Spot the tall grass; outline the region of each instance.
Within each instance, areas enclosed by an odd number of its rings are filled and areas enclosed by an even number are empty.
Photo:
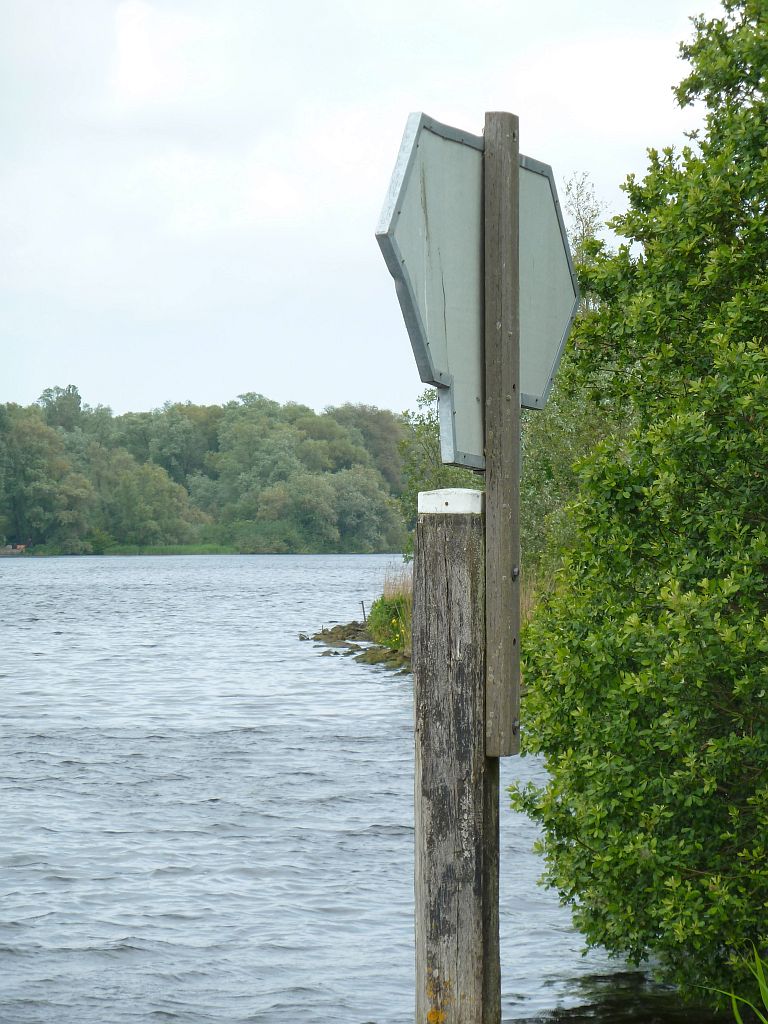
[[[368,621],[369,631],[376,642],[397,649],[410,656],[412,635],[412,599],[413,586],[412,563],[399,566],[393,565],[388,567],[385,573],[381,597],[372,603]],[[540,591],[535,578],[523,575],[521,591],[521,624],[525,625],[534,613]]]
[[[413,586],[412,563],[399,565],[391,565],[386,569],[383,584],[383,596],[387,599],[392,599],[397,597],[406,596],[411,600]]]
[[[387,568],[383,583],[382,596],[373,602],[368,618],[368,630],[374,641],[410,657],[412,636],[412,574],[410,565],[392,566]]]
[[[755,980],[762,1005],[762,1011],[755,1003],[744,997],[737,995],[732,991],[728,992],[718,989],[713,990],[721,995],[729,997],[735,1021],[739,1024],[748,1024],[744,1019],[740,1011],[740,1007],[749,1007],[755,1016],[749,1020],[754,1020],[762,1024],[768,1024],[768,973],[768,962],[762,958],[754,946],[752,959],[746,959],[744,963]]]

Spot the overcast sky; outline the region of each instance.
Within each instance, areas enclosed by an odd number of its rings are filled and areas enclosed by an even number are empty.
[[[31,403],[47,386],[76,384],[87,403],[110,405],[116,413],[160,407],[166,400],[221,404],[248,390],[321,408],[350,400],[400,410],[413,407],[422,388],[389,276],[373,236],[409,111],[423,110],[434,118],[480,135],[485,110],[508,110],[520,115],[522,152],[553,165],[559,185],[573,172],[587,172],[611,212],[623,208],[619,184],[630,171],[643,172],[646,147],[680,143],[699,115],[677,109],[670,88],[685,74],[677,43],[691,35],[690,15],[720,10],[713,0],[376,0],[0,0],[0,402]]]

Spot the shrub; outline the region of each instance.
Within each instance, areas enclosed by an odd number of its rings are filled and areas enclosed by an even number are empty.
[[[525,750],[544,754],[552,777],[546,786],[514,789],[512,803],[543,824],[546,879],[569,905],[588,942],[639,962],[653,955],[664,976],[695,997],[699,983],[726,990],[750,979],[733,958],[750,941],[765,948],[768,895],[768,640],[768,476],[768,353],[760,347],[722,344],[711,376],[690,381],[697,408],[679,408],[647,431],[635,429],[622,446],[606,443],[585,469],[584,496],[576,511],[578,544],[568,558],[554,594],[537,611],[522,640],[527,691],[523,711]]]
[[[704,100],[706,127],[680,152],[650,150],[647,175],[625,183],[629,209],[612,224],[627,241],[614,255],[597,252],[583,285],[596,301],[576,330],[575,362],[596,384],[595,396],[629,408],[627,436],[606,441],[581,465],[580,498],[572,515],[572,548],[551,595],[542,601],[523,639],[527,694],[523,709],[526,750],[544,753],[551,779],[544,787],[516,788],[512,799],[543,825],[547,881],[557,889],[589,942],[636,961],[648,959],[687,996],[700,997],[700,985],[729,992],[754,983],[742,952],[768,945],[768,540],[768,92],[765,81],[768,28],[764,0],[723,0],[722,18],[695,20],[695,39],[682,50],[693,68],[676,93],[681,104]]]

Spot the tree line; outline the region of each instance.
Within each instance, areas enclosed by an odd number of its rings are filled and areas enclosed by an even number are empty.
[[[396,500],[403,486],[399,445],[407,430],[404,417],[370,406],[349,404],[319,412],[297,403],[280,404],[252,392],[224,405],[170,403],[155,411],[113,415],[109,407],[85,405],[76,386],[47,388],[34,405],[0,405],[0,543],[28,545],[39,552],[73,554],[179,545],[213,545],[242,552],[363,552],[401,550],[405,536]]]

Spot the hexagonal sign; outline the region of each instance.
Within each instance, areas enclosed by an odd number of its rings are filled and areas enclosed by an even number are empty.
[[[410,115],[376,234],[395,286],[421,379],[438,387],[442,461],[479,469],[485,468],[483,405],[483,139],[417,114]],[[546,401],[578,303],[578,289],[550,166],[520,156],[520,354],[522,406],[541,409]]]

